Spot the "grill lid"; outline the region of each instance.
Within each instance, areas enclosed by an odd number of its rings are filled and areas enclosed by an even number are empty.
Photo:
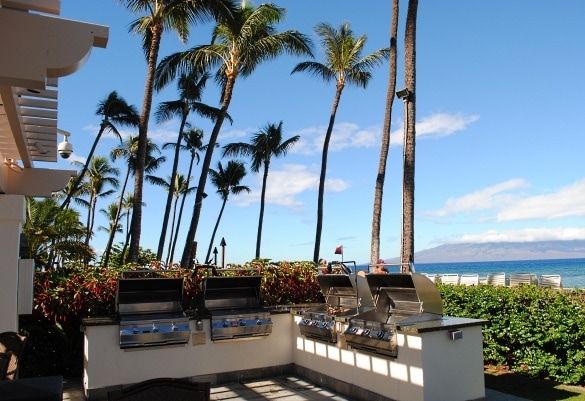
[[[206,277],[202,283],[203,289],[205,307],[209,310],[228,309],[255,309],[260,308],[260,288],[262,276],[240,276],[238,277]]]
[[[417,273],[393,273],[389,274],[370,274],[366,276],[367,282],[378,311],[396,314],[406,316],[425,313],[442,316],[443,312],[441,296],[435,284],[425,276]]]
[[[183,278],[157,277],[141,277],[125,278],[122,276],[117,281],[116,302],[117,312],[121,315],[147,313],[161,313],[182,312],[181,307],[183,291]]]

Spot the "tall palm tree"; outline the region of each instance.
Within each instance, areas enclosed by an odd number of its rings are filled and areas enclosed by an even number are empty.
[[[120,146],[113,149],[110,153],[110,157],[112,161],[122,158],[126,160],[126,171],[122,187],[120,191],[118,207],[118,213],[121,213],[124,209],[122,205],[125,200],[124,196],[130,176],[135,174],[137,161],[138,136],[131,136]],[[147,144],[147,152],[146,173],[152,173],[158,169],[166,159],[164,156],[156,156],[160,151],[157,145],[148,139]],[[114,241],[113,235],[110,235],[104,253],[103,263],[106,267],[109,261],[109,257]],[[126,225],[128,242],[130,238],[130,225]],[[129,221],[131,216],[130,209],[126,216]],[[125,248],[128,244],[126,242],[122,255],[125,255]],[[134,200],[133,196],[127,199]],[[119,220],[119,217],[115,220]]]
[[[240,185],[241,180],[245,177],[246,171],[243,163],[238,161],[229,160],[225,169],[219,161],[217,164],[217,170],[211,169],[210,168],[209,173],[211,180],[222,200],[222,205],[213,231],[208,250],[206,254],[205,261],[206,265],[210,263],[210,255],[216,233],[227,201],[230,193],[236,195],[243,192],[250,192],[250,188],[246,186]]]
[[[125,215],[125,212],[120,213],[120,208],[119,203],[110,203],[106,209],[100,209],[100,211],[108,221],[108,226],[99,226],[97,230],[102,230],[107,232],[110,238],[114,238],[116,233],[123,233],[123,226],[119,223],[119,219]],[[102,266],[108,267],[110,249],[106,248],[107,252],[102,255]]]
[[[113,91],[103,100],[98,103],[96,114],[103,117],[100,128],[91,148],[86,161],[81,172],[76,178],[74,182],[70,187],[67,195],[61,206],[62,209],[68,206],[72,196],[74,195],[89,166],[98,143],[104,132],[112,132],[122,141],[121,136],[116,126],[117,125],[132,127],[138,126],[139,116],[135,106],[129,105],[123,98],[118,95],[116,91]]]
[[[86,186],[89,193],[87,225],[87,230],[86,245],[88,245],[93,232],[93,228],[95,220],[95,215],[98,199],[107,197],[115,193],[115,189],[119,186],[119,180],[116,178],[119,174],[119,170],[111,165],[106,158],[101,156],[93,158],[86,172],[87,181],[82,184]]]
[[[158,78],[163,85],[185,70],[194,68],[205,70],[217,67],[216,79],[222,85],[221,111],[211,133],[202,166],[201,173],[197,188],[193,213],[186,240],[181,261],[183,267],[191,266],[193,259],[193,244],[199,219],[205,186],[211,163],[213,152],[223,123],[226,117],[233,94],[234,84],[240,76],[244,78],[250,76],[262,62],[274,59],[283,53],[312,56],[310,39],[296,30],[276,32],[275,26],[284,16],[285,10],[269,3],[260,5],[256,8],[243,2],[240,8],[229,18],[222,18],[214,28],[211,44],[193,47],[187,51],[173,54],[163,59],[156,70]]]
[[[326,23],[320,23],[314,29],[319,38],[324,51],[325,63],[310,61],[303,62],[295,66],[291,74],[304,71],[327,82],[335,81],[336,89],[323,146],[318,196],[318,206],[314,253],[313,258],[314,262],[318,264],[323,220],[323,202],[329,144],[341,95],[346,84],[355,85],[365,89],[371,77],[373,68],[388,58],[389,48],[380,49],[362,58],[362,54],[367,38],[365,34],[355,39],[349,23],[345,22],[337,29]]]
[[[405,67],[404,66],[406,97],[403,98],[405,103],[405,126],[403,180],[403,204],[401,261],[402,265],[402,270],[407,272],[411,270],[411,266],[414,262],[414,204],[415,170],[415,140],[416,136],[415,127],[416,110],[415,106],[416,102],[416,25],[418,4],[418,0],[409,0],[406,20],[405,33],[405,53],[404,57]]]
[[[396,89],[397,63],[397,38],[399,7],[399,0],[392,0],[392,19],[390,31],[390,64],[384,121],[382,135],[379,163],[375,184],[372,224],[370,260],[370,264],[374,265],[380,256],[380,233],[383,193],[390,142],[390,137],[391,119],[394,96]]]
[[[147,149],[147,132],[152,103],[154,78],[162,36],[165,29],[177,32],[181,41],[185,43],[189,35],[191,24],[213,18],[224,18],[234,10],[233,0],[117,0],[134,14],[146,14],[131,23],[130,30],[142,36],[143,48],[146,57],[147,69],[142,109],[139,124],[139,140],[137,152],[137,163],[135,177],[134,200],[135,204],[132,216],[131,230],[132,232],[129,253],[130,261],[137,262],[138,258],[141,231],[143,182],[145,172]]]
[[[161,187],[172,194],[174,201],[172,206],[171,231],[171,235],[169,239],[169,243],[165,265],[168,266],[172,256],[170,252],[172,247],[177,211],[177,205],[181,195],[193,192],[197,188],[193,187],[189,187],[189,180],[181,174],[176,174],[173,180],[168,176],[168,181],[160,177],[149,175],[146,176],[146,180],[153,184]]]
[[[199,152],[203,151],[207,148],[202,144],[202,139],[204,134],[201,129],[196,128],[188,130],[184,134],[185,145],[182,145],[182,149],[189,151],[190,155],[189,167],[187,175],[189,182],[192,178],[191,173],[196,159],[198,164],[200,160]],[[180,228],[185,203],[187,196],[191,193],[190,191],[182,194],[177,221],[171,247],[169,254],[174,257],[176,245]]]
[[[176,142],[171,175],[170,182],[174,182],[177,172],[181,147],[181,143],[184,129],[187,123],[187,119],[191,111],[198,113],[200,116],[210,118],[213,122],[219,114],[219,109],[200,102],[203,90],[209,77],[209,73],[203,73],[193,70],[188,73],[180,75],[178,82],[179,99],[172,101],[163,102],[159,105],[155,114],[157,122],[167,121],[177,116],[181,119],[179,131]],[[158,260],[162,259],[162,255],[165,243],[169,217],[173,195],[172,191],[169,191],[166,202],[161,233],[159,240],[157,255]]]
[[[264,211],[267,180],[271,159],[273,157],[285,156],[288,150],[300,139],[299,135],[294,136],[282,142],[282,125],[282,121],[277,125],[270,122],[251,138],[251,143],[231,143],[225,146],[223,156],[248,156],[252,158],[251,171],[258,173],[263,166],[263,174],[260,205],[260,212],[258,226],[255,259],[260,258],[261,239]]]

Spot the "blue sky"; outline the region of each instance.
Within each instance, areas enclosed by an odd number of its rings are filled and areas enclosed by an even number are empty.
[[[566,0],[554,5],[544,0],[494,1],[443,0],[419,2],[417,41],[417,126],[415,212],[415,251],[419,251],[447,243],[470,242],[585,239],[585,173],[583,112],[585,102],[584,1]],[[229,111],[235,123],[223,125],[219,143],[246,141],[265,124],[283,122],[284,139],[299,134],[302,139],[286,157],[273,160],[269,176],[261,256],[275,260],[312,260],[314,242],[318,183],[322,144],[335,89],[333,84],[320,82],[306,74],[289,74],[296,64],[307,59],[284,56],[257,69],[253,76],[237,82]],[[369,260],[374,183],[378,164],[389,64],[376,69],[367,89],[348,87],[343,92],[329,149],[321,257],[336,260],[335,246],[344,245],[344,259],[364,263]],[[62,0],[61,17],[110,26],[109,46],[94,49],[82,70],[60,80],[59,128],[70,132],[75,154],[67,161],[59,160],[56,168],[72,168],[70,160],[84,161],[101,123],[95,112],[98,102],[113,90],[141,109],[146,68],[139,38],[127,32],[134,17],[114,0]],[[287,9],[287,17],[279,29],[296,29],[314,38],[316,61],[324,61],[312,28],[323,21],[337,27],[347,20],[356,36],[367,34],[366,54],[388,45],[391,8],[389,0],[349,1],[280,0],[275,3]],[[226,238],[225,262],[241,263],[254,258],[262,176],[249,173],[243,184],[253,189],[249,195],[230,196],[213,245],[221,252],[220,239]],[[399,256],[401,223],[403,103],[395,100],[392,121],[392,139],[384,193],[380,255],[385,258]],[[156,251],[166,193],[161,188],[146,186],[141,245]],[[199,261],[204,258],[222,201],[208,183],[197,236]],[[166,33],[160,56],[209,42],[210,25],[195,26],[185,47],[173,33]],[[178,120],[158,126],[151,117],[149,136],[156,143],[175,142]],[[175,84],[155,95],[154,104],[178,98]],[[209,82],[202,101],[216,106],[220,103],[218,90]],[[113,138],[103,138],[95,154],[104,156],[120,142]],[[402,88],[403,23],[399,30],[399,70],[396,88]],[[192,115],[190,121],[209,135],[213,125]],[[103,231],[97,231],[92,245],[100,252],[107,240]],[[181,225],[185,230],[191,218],[192,197]],[[172,154],[167,151],[168,163],[157,175],[168,177]],[[179,260],[184,244],[184,231],[179,240],[174,260]],[[110,197],[97,205],[102,209],[116,200]],[[403,2],[401,13],[403,22],[407,3]],[[215,167],[221,152],[216,152]]]

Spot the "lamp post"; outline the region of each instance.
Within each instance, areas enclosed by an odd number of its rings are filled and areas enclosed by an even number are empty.
[[[404,261],[402,260],[404,253],[404,238],[405,234],[404,219],[404,211],[405,207],[404,202],[404,187],[406,180],[406,141],[408,129],[408,103],[412,97],[412,93],[407,87],[396,92],[396,96],[403,101],[404,107],[404,119],[403,142],[403,180],[402,203],[401,228],[401,264],[400,266],[401,272],[404,272]]]

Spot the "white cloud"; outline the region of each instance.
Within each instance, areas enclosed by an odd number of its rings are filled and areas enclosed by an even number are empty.
[[[571,217],[585,217],[585,178],[568,186],[561,188],[553,193],[529,197],[520,199],[504,208],[497,215],[498,221],[530,220],[539,219],[555,219]]]
[[[287,164],[281,169],[270,170],[268,176],[268,181],[266,191],[266,203],[281,206],[295,210],[300,210],[304,207],[304,203],[298,199],[299,195],[307,191],[317,191],[319,183],[319,174],[312,171],[305,165],[293,164]],[[261,194],[261,174],[256,174],[254,189],[248,194],[244,194],[234,197],[234,203],[240,206],[248,206],[253,203],[259,202]],[[340,192],[345,190],[349,187],[349,183],[341,179],[334,178],[330,178],[326,180],[325,188],[327,192]]]
[[[541,241],[564,240],[585,240],[585,227],[563,227],[561,228],[531,228],[505,231],[491,230],[482,233],[472,234],[465,234],[457,238],[445,242],[449,243],[478,243],[501,242],[530,242]]]
[[[484,210],[495,209],[499,209],[511,203],[514,203],[518,195],[512,192],[527,187],[527,183],[522,179],[512,179],[501,183],[487,187],[458,198],[451,198],[446,201],[444,207],[438,210],[423,212],[427,215],[437,217],[444,217],[463,213],[468,214]]]
[[[421,119],[416,125],[416,135],[418,139],[434,138],[438,138],[451,135],[457,132],[466,130],[468,126],[479,119],[479,115],[465,115],[461,113],[456,114],[436,113]],[[391,133],[391,145],[402,146],[404,130],[404,123],[402,122],[397,130]]]

